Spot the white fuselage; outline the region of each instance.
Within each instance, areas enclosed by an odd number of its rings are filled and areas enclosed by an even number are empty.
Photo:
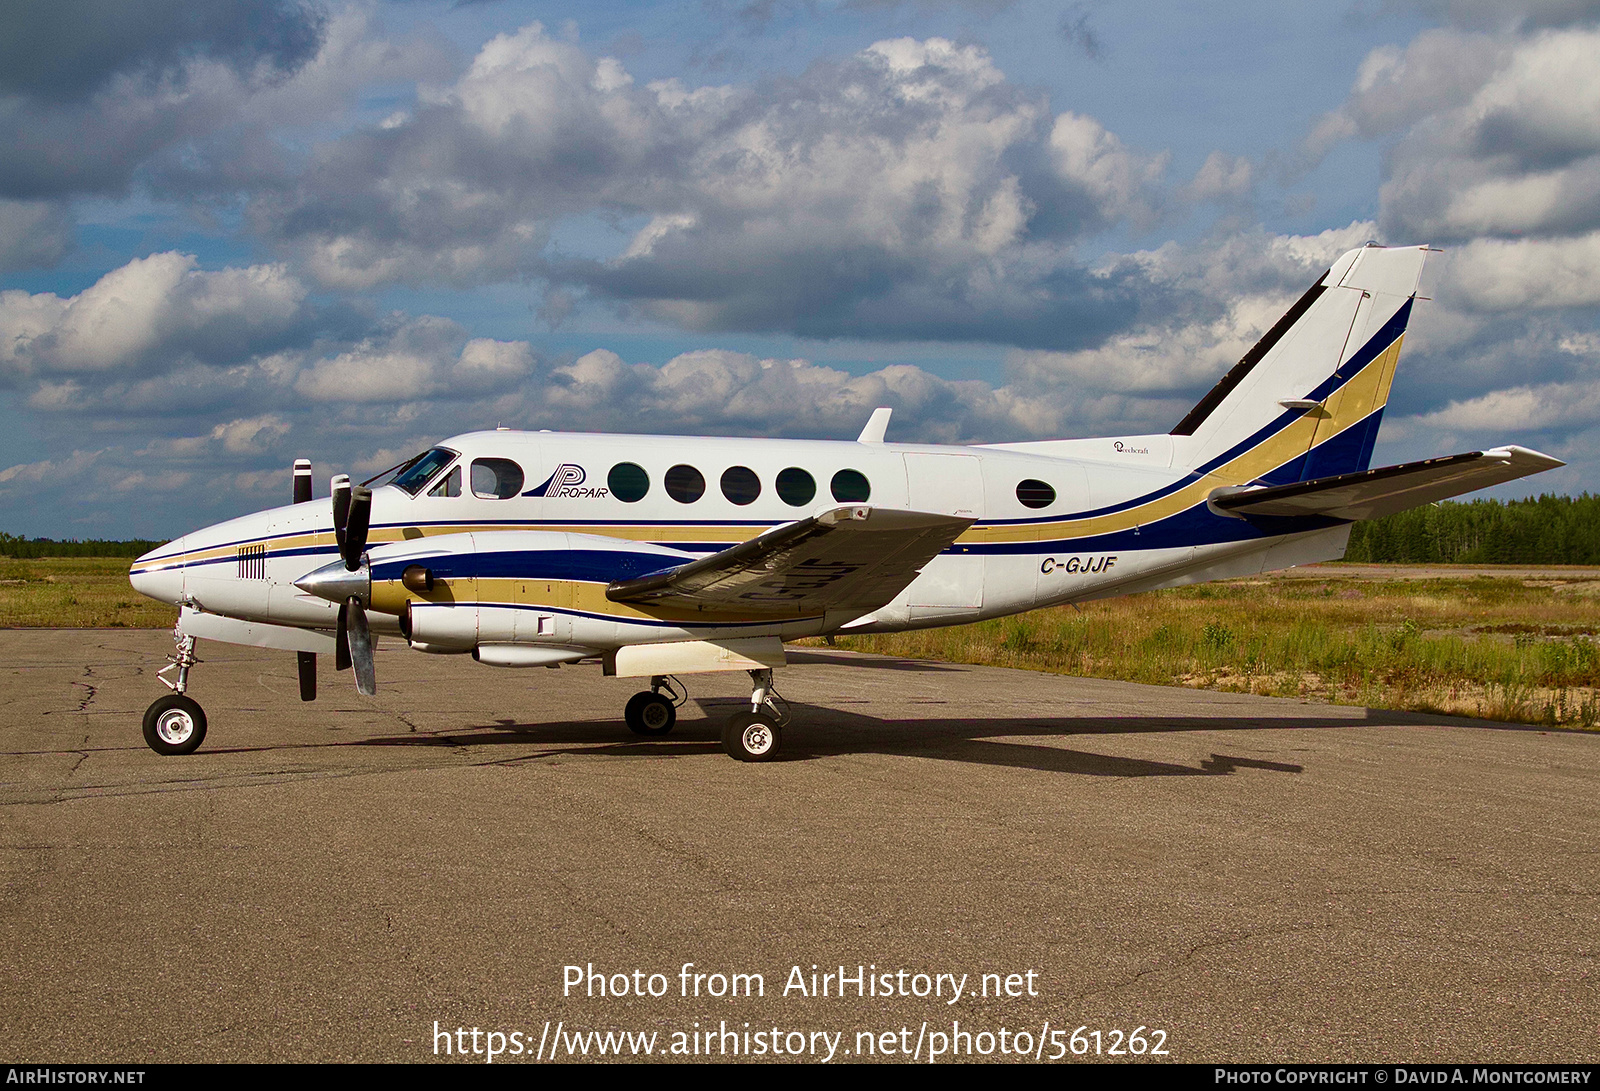
[[[432,650],[467,651],[475,642],[541,644],[601,650],[637,643],[768,635],[786,639],[839,630],[877,632],[960,623],[1056,604],[1250,573],[1342,556],[1349,525],[1332,521],[1287,521],[1273,533],[1207,508],[1211,489],[1238,481],[1175,467],[1184,437],[1159,436],[974,447],[788,440],[496,431],[460,435],[440,444],[459,457],[413,496],[390,484],[373,492],[369,544],[372,558],[477,554],[534,547],[544,564],[530,579],[485,577],[473,585],[479,607],[469,626]],[[863,617],[817,617],[757,624],[689,623],[607,604],[598,593],[612,579],[721,550],[770,528],[849,502],[975,518],[975,524],[891,602]],[[256,513],[193,532],[139,559],[130,576],[141,593],[213,615],[276,626],[331,631],[339,607],[296,588],[295,581],[338,557],[326,498]],[[477,463],[480,489],[494,490],[493,472],[522,475],[513,496],[474,495]],[[399,618],[378,611],[371,617],[374,630],[397,635]]]

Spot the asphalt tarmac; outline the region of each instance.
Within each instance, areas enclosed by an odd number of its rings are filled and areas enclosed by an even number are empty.
[[[601,1045],[591,1029],[652,1034],[653,1057],[678,1049],[755,1059],[850,1060],[949,1050],[964,1060],[1029,1058],[1161,1049],[1174,1061],[1597,1061],[1600,1057],[1600,735],[818,651],[778,674],[795,714],[782,763],[742,766],[720,752],[719,727],[747,691],[743,676],[695,676],[676,731],[659,741],[629,735],[619,711],[637,685],[587,667],[510,671],[385,646],[378,655],[379,696],[365,699],[325,661],[317,703],[298,701],[293,655],[202,643],[191,691],[210,714],[210,738],[195,756],[163,759],[144,747],[139,726],[171,637],[147,631],[0,632],[0,968],[0,1054],[9,1062],[457,1060],[533,1061]],[[758,975],[765,995],[728,997],[734,974]]]

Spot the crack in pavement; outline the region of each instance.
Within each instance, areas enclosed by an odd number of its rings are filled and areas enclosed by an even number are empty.
[[[82,741],[82,748],[65,751],[76,755],[76,759],[66,771],[65,776],[70,779],[87,759],[89,755],[88,745],[91,738],[91,734],[86,732]],[[85,692],[75,711],[79,713],[87,713],[89,705],[95,700],[99,689],[96,685],[82,681],[73,681],[71,685],[82,688]],[[95,678],[93,665],[85,665],[83,672],[83,678]]]
[[[1182,955],[1163,965],[1152,967],[1126,978],[1074,996],[1072,1000],[1083,1000],[1119,990],[1151,976],[1181,970],[1193,963],[1202,951],[1242,944],[1258,938],[1297,935],[1313,932],[1331,930],[1332,924],[1283,929],[1254,930],[1236,936],[1195,945]]]

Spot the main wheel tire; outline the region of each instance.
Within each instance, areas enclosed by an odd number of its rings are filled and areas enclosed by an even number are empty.
[[[143,722],[143,735],[149,747],[157,753],[168,756],[190,754],[202,744],[206,735],[207,725],[205,713],[198,703],[185,695],[173,693],[160,698],[153,702],[146,711]]]
[[[625,707],[625,720],[631,731],[644,736],[658,736],[667,734],[674,727],[676,719],[676,709],[670,700],[655,692],[645,691],[633,695]]]
[[[748,712],[743,712],[734,716],[723,729],[723,744],[726,753],[737,760],[748,762],[763,762],[776,760],[781,748],[781,733],[779,727],[770,717]]]

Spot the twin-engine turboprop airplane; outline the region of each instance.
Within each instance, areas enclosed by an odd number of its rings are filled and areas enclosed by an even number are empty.
[[[889,409],[877,409],[856,442],[482,431],[450,438],[362,487],[336,476],[330,504],[312,504],[310,463],[295,464],[294,504],[214,525],[155,549],[132,565],[131,582],[142,594],[181,606],[176,651],[161,678],[174,692],[152,703],[143,721],[147,743],[160,754],[189,754],[206,736],[206,715],[187,692],[198,638],[298,652],[302,699],[316,696],[316,653],[334,653],[339,670],[353,665],[358,691],[375,694],[374,635],[402,638],[417,652],[465,655],[492,667],[534,667],[600,660],[606,674],[650,679],[623,712],[629,728],[647,736],[671,731],[685,690],[675,675],[746,669],[754,682],[750,703],[722,732],[726,752],[746,762],[776,758],[788,714],[771,686],[787,640],[839,632],[885,632],[973,621],[1047,606],[1245,575],[1343,556],[1351,524],[1563,465],[1556,459],[1514,446],[1368,470],[1427,248],[1367,247],[1344,254],[1169,434],[952,447],[885,443]]]

